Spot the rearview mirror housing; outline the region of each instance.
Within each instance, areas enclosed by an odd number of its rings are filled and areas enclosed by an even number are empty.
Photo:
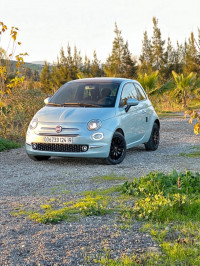
[[[131,106],[136,106],[140,103],[139,102],[138,100],[133,98],[129,98],[128,100],[127,98],[127,105],[125,109],[126,112],[128,112],[128,110],[129,110]]]

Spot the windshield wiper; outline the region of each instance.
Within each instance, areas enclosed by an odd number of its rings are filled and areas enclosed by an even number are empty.
[[[48,103],[48,105],[57,106],[63,106],[61,104],[53,103]]]
[[[74,105],[75,105],[78,106],[76,105],[80,106],[80,103],[79,103],[67,102],[69,103],[64,103],[63,106]]]
[[[82,102],[80,106],[87,107],[99,107],[99,105],[95,104],[83,103]]]
[[[94,104],[80,103],[64,103],[63,106],[73,106],[88,107],[99,107],[99,105]]]

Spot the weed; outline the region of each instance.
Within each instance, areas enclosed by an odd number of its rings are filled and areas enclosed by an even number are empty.
[[[10,149],[18,148],[22,146],[21,145],[13,141],[8,140],[1,138],[0,139],[0,152],[3,151]]]
[[[156,241],[159,248],[158,250],[149,248],[142,254],[133,254],[116,258],[112,257],[112,250],[105,248],[100,254],[88,256],[88,252],[84,258],[88,264],[111,265],[200,265],[200,200],[199,196],[200,192],[200,174],[187,171],[183,173],[174,172],[167,174],[155,172],[129,182],[125,182],[122,186],[115,186],[110,188],[83,192],[81,198],[71,201],[62,202],[57,199],[51,199],[43,204],[38,211],[29,211],[23,210],[23,205],[15,209],[19,212],[11,213],[14,215],[23,215],[38,222],[45,223],[56,223],[64,220],[69,221],[73,221],[85,216],[99,215],[103,215],[114,212],[118,214],[117,219],[117,225],[120,230],[130,230],[135,219],[140,220],[142,226],[141,231],[150,235]]]
[[[55,204],[58,202],[54,200],[50,200],[50,204],[44,204],[39,207],[42,208],[38,211],[28,211],[22,210],[22,209],[15,213],[11,213],[14,215],[23,215],[27,216],[32,220],[34,220],[40,223],[57,223],[64,220],[71,221],[72,221],[84,216],[91,216],[96,215],[94,216],[104,215],[110,212],[112,212],[112,209],[107,207],[108,203],[106,199],[99,196],[93,197],[87,196],[86,198],[80,199],[75,202],[74,201],[64,202],[62,205],[65,207],[58,206]]]
[[[189,153],[180,153],[179,156],[192,158],[199,157],[200,157],[200,151],[198,151],[200,150]]]
[[[0,117],[0,135],[5,138],[17,140],[24,142],[24,137],[27,130],[29,124],[32,118],[38,109],[40,109],[44,104],[43,99],[47,96],[38,89],[28,89],[21,85],[18,89],[12,90],[12,93],[8,94],[5,98],[4,107],[0,109],[1,114]]]
[[[157,172],[151,172],[147,175],[140,178],[140,179],[136,178],[131,182],[125,182],[121,189],[122,193],[124,193],[135,196],[139,197],[160,194],[166,195],[170,193],[191,194],[200,194],[200,173],[194,173],[187,171],[184,173],[178,173],[175,169],[172,173],[168,174],[161,173]],[[179,184],[182,183],[179,187],[177,183],[179,179]]]
[[[56,185],[56,186],[51,188],[51,193],[55,195],[60,194],[61,195],[65,195],[70,193],[70,190],[66,190],[65,187],[66,189],[66,185]]]
[[[95,181],[95,182],[110,181],[121,181],[129,179],[127,178],[129,177],[119,176],[114,175],[116,174],[111,174],[109,175],[105,175],[98,177],[100,176],[96,177],[93,177],[90,179]]]
[[[118,192],[122,191],[121,190],[121,186],[120,185],[116,185],[118,186],[114,186],[106,189],[99,189],[90,191],[86,191],[82,192],[82,195],[87,196],[92,196],[94,197],[98,195],[102,195],[100,196],[111,194]]]
[[[184,153],[180,153],[179,156],[183,157],[187,157],[191,158],[200,157],[200,146],[196,146],[192,147],[193,151],[192,152]]]
[[[139,179],[134,179],[133,182],[126,182],[121,188],[122,193],[123,193],[133,196],[134,205],[124,208],[122,212],[125,221],[131,221],[133,217],[142,221],[146,221],[143,225],[143,231],[149,233],[160,246],[162,254],[157,255],[151,253],[144,255],[146,259],[145,264],[150,265],[160,264],[167,265],[200,265],[200,232],[199,228],[200,224],[200,202],[199,195],[200,191],[199,187],[200,183],[200,173],[190,173],[192,172],[178,173],[175,171],[169,174],[157,173],[151,173]]]

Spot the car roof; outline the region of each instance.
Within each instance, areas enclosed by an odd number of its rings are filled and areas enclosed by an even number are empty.
[[[120,84],[125,81],[134,81],[129,79],[124,78],[120,78],[106,77],[96,77],[94,78],[88,78],[73,80],[69,82],[72,83],[70,82],[77,83],[81,83],[85,82],[90,83],[105,83],[107,82],[116,83]]]

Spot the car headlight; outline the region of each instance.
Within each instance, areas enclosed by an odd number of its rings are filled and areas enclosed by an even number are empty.
[[[33,120],[31,121],[29,126],[31,130],[35,129],[37,127],[38,123],[38,119],[34,118],[35,119],[31,119]]]
[[[102,124],[100,120],[96,119],[94,120],[89,121],[87,126],[88,130],[92,131],[93,130],[99,130],[97,129],[101,128]]]

